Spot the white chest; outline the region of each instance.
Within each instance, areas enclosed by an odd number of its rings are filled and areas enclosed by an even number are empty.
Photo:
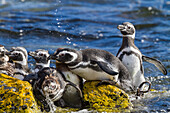
[[[123,57],[122,61],[123,63],[128,69],[131,75],[134,75],[138,70],[139,72],[141,67],[140,64],[140,59],[135,55],[134,54],[128,55],[125,54]]]
[[[125,65],[129,72],[132,77],[133,85],[136,87],[138,87],[141,83],[145,81],[144,75],[142,71],[140,70],[144,70],[143,69],[141,65],[142,61],[140,61],[139,57],[138,57],[134,54],[130,54],[132,55],[124,55],[122,61],[123,64]]]
[[[87,67],[88,68],[78,68],[71,70],[72,72],[87,80],[111,80],[116,79],[112,77],[115,77],[104,72],[99,72]]]
[[[79,86],[80,85],[80,81],[79,77],[70,71],[64,71],[61,73],[63,73],[66,79],[66,80],[70,81],[75,84]]]

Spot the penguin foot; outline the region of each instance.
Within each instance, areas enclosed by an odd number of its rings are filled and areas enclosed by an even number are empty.
[[[117,83],[117,82],[110,80],[103,80],[97,84],[96,87],[100,86],[101,85],[116,85]]]
[[[145,92],[146,93],[149,92],[151,88],[151,83],[147,81],[146,81],[144,82],[143,82],[140,84],[138,89],[137,90],[137,94],[135,95],[139,96],[143,96]],[[144,84],[149,84],[149,86],[147,90],[146,91],[142,91],[141,88],[142,88]]]

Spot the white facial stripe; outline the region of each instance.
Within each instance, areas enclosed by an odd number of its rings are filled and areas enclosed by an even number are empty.
[[[48,57],[51,55],[47,54],[49,53],[44,51],[40,51],[39,50],[38,55],[43,54],[44,54]]]
[[[49,60],[47,64],[41,63],[36,63],[36,65],[41,65],[43,67],[49,67],[50,66],[50,62]]]
[[[70,68],[75,68],[81,65],[84,66],[90,65],[90,61],[86,62],[81,62],[76,65],[72,66],[67,66]],[[97,57],[97,60],[103,62],[105,62],[105,60],[99,57]],[[97,64],[92,65],[95,66],[97,66]]]
[[[134,26],[130,24],[127,24],[128,27],[134,28]]]
[[[124,48],[118,55],[119,58],[120,56],[123,52],[128,52],[133,51],[141,56],[142,56],[141,52],[138,50],[132,47],[126,47],[128,48]]]
[[[135,33],[132,35],[123,35],[123,37],[127,37],[135,39]]]
[[[5,51],[5,48],[4,47],[0,47],[0,52],[3,51]]]
[[[26,49],[23,47],[14,47],[14,50],[19,51],[19,50],[23,51],[26,55],[26,60],[28,55],[28,54]],[[24,54],[24,56],[25,56],[25,55]]]
[[[67,66],[70,68],[75,68],[81,65],[86,66],[90,64],[90,61],[86,62],[80,62],[76,65],[72,66]]]
[[[78,55],[75,53],[73,52],[63,51],[59,53],[59,55],[68,53],[69,54],[74,57],[73,58],[71,61],[64,62],[66,63],[70,63],[74,61],[78,58]]]
[[[20,53],[23,57],[23,61],[15,61],[13,62],[17,63],[24,65],[27,65],[27,59],[26,59],[24,54],[20,51],[15,51],[12,53]]]
[[[15,47],[23,51],[27,54],[27,52],[25,48],[21,47]]]

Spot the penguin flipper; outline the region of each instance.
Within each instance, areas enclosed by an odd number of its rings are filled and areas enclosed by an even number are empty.
[[[91,62],[96,63],[102,70],[111,75],[117,75],[119,73],[115,71],[114,72],[113,66],[109,63],[108,63],[101,61],[91,60]]]
[[[158,60],[150,57],[144,56],[142,56],[142,59],[147,62],[154,64],[164,75],[167,75],[167,71],[164,65]]]
[[[79,93],[81,98],[82,98],[82,92],[80,88],[75,84],[69,81],[68,80],[67,85],[69,85],[75,88],[75,90],[76,88]]]

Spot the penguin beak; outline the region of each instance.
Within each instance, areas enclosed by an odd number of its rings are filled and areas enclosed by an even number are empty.
[[[50,55],[49,58],[53,60],[57,60],[58,57],[57,56],[53,54],[54,55]]]
[[[28,55],[33,56],[35,56],[35,52],[30,51],[28,54]]]
[[[48,58],[47,56],[47,60],[53,59],[51,57],[51,54]]]
[[[118,28],[120,30],[124,30],[125,28],[125,26],[123,25],[118,25],[117,29]]]
[[[11,54],[11,52],[9,51],[5,51],[5,54],[8,56],[12,55]]]

